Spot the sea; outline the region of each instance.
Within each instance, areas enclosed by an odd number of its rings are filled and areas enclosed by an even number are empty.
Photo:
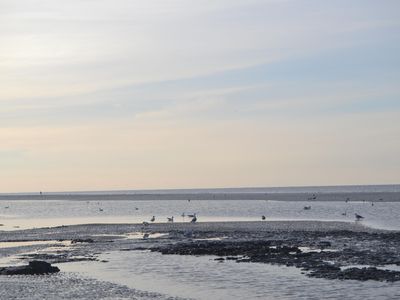
[[[77,192],[47,192],[0,194],[0,232],[45,227],[51,227],[65,225],[101,223],[140,223],[150,220],[154,215],[156,223],[166,223],[168,218],[174,217],[174,222],[188,222],[192,219],[188,215],[196,214],[198,222],[249,221],[260,221],[263,215],[268,220],[307,220],[355,222],[355,214],[363,216],[362,225],[373,228],[391,230],[400,230],[400,185],[373,185],[363,186],[297,187],[175,190],[152,190]],[[99,259],[113,264],[86,261],[69,263],[60,265],[64,272],[132,288],[138,290],[158,293],[172,297],[178,297],[190,299],[400,299],[400,283],[345,281],[307,278],[298,268],[254,263],[215,262],[213,257],[204,257],[169,255],[168,259],[159,253],[145,251],[109,252],[100,254]]]
[[[188,215],[196,214],[198,222],[239,221],[259,221],[263,215],[266,220],[307,220],[352,222],[356,213],[364,217],[363,224],[379,229],[400,230],[400,185],[373,185],[367,186],[292,187],[268,188],[204,189],[166,190],[148,190],[85,192],[49,192],[0,194],[0,230],[14,230],[79,224],[102,223],[141,223],[155,217],[155,222],[167,222],[167,218],[174,217],[174,222],[188,222]],[[305,206],[312,209],[305,210]]]

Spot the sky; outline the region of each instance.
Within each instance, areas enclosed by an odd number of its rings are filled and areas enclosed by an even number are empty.
[[[64,191],[130,189],[294,186],[305,185],[400,184],[400,2],[396,0],[371,1],[367,0],[195,0],[1,0],[0,5],[0,192]]]

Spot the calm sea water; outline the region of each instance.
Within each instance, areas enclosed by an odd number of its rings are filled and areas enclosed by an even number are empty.
[[[96,279],[108,281],[138,289],[157,292],[168,295],[194,299],[283,299],[287,300],[312,299],[398,299],[400,295],[400,283],[396,283],[345,281],[309,278],[302,274],[300,270],[293,267],[276,266],[258,263],[238,263],[231,261],[220,263],[216,262],[212,256],[199,257],[172,255],[168,255],[167,260],[162,254],[143,251],[132,251],[128,252],[112,252],[102,255],[101,259],[108,260],[112,268],[107,265],[93,262],[79,262],[70,264],[67,266],[59,265],[66,270],[90,276],[94,275]]]
[[[272,188],[205,190],[180,190],[148,191],[143,195],[144,191],[98,192],[91,192],[75,194],[57,193],[47,194],[45,199],[31,194],[1,195],[0,200],[0,230],[11,230],[21,228],[30,228],[89,223],[139,223],[150,220],[153,215],[157,222],[166,222],[168,217],[174,216],[175,222],[187,222],[191,219],[182,215],[197,213],[199,222],[214,221],[252,221],[261,220],[261,216],[265,215],[267,220],[307,220],[344,221],[353,222],[355,213],[364,216],[363,224],[376,228],[400,230],[400,224],[400,185],[388,186],[358,186],[324,187]],[[255,194],[259,196],[267,195],[267,200],[252,200]],[[165,195],[176,197],[182,200],[165,200]],[[198,194],[210,200],[195,200]],[[117,194],[123,195],[123,200],[114,200]],[[160,200],[139,200],[150,196]],[[242,200],[230,200],[235,198],[240,195]],[[304,206],[311,206],[310,210],[304,210]],[[136,195],[132,201],[129,195]]]

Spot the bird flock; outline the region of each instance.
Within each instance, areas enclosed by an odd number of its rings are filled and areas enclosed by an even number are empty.
[[[189,217],[189,223],[195,224],[198,220],[196,213],[188,214],[183,211],[180,216],[184,219]],[[156,220],[156,216],[153,215],[150,219],[142,222],[143,226],[147,226],[151,223],[154,223]],[[366,218],[358,213],[359,212],[354,212],[355,221],[361,221]],[[318,200],[317,194],[313,194],[306,199],[309,201],[314,201]],[[313,208],[311,205],[307,205],[303,207],[303,211],[309,211]],[[165,219],[169,223],[174,223],[174,215]],[[97,202],[99,212],[104,212],[104,208],[102,207],[100,202]],[[340,214],[343,216],[348,216],[348,207]],[[345,203],[349,203],[351,201],[350,197],[346,197],[344,201]],[[261,220],[265,221],[267,218],[265,214],[261,215]],[[372,207],[375,205],[374,201],[369,201]],[[375,201],[383,202],[383,198],[380,198]],[[138,207],[134,207],[134,210],[138,211],[139,209]],[[191,203],[191,199],[187,199],[187,202]],[[5,206],[4,208],[9,210],[9,206]],[[87,205],[91,201],[86,201]],[[367,202],[365,199],[363,202]]]
[[[361,221],[366,218],[356,212],[354,214],[355,220],[356,222]],[[318,195],[314,194],[312,196],[307,198],[308,201],[317,200],[317,196]],[[308,205],[303,207],[303,210],[307,211],[311,210],[312,206],[310,205]],[[341,213],[342,216],[347,216],[347,207],[344,212]],[[350,202],[351,201],[350,197],[346,197],[345,202],[346,203]],[[266,220],[266,216],[262,214],[261,219],[262,220]],[[369,201],[372,207],[373,206],[375,205],[375,202],[373,201]],[[378,201],[382,202],[383,200],[383,198],[379,198]],[[366,200],[362,200],[365,204]]]

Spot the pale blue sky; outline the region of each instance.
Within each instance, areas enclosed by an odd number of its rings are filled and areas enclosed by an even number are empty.
[[[0,191],[71,190],[308,185],[400,183],[400,31],[400,3],[396,1],[220,0],[176,1],[156,0],[84,0],[59,1],[53,0],[5,0],[0,3],[0,181]]]

